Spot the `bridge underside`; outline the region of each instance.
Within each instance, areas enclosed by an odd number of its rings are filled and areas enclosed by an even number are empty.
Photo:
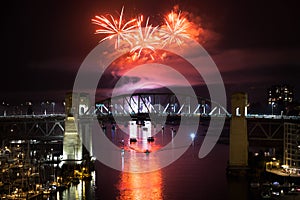
[[[251,119],[247,119],[248,127],[247,126],[248,131],[248,135],[249,145],[252,146],[263,146],[267,148],[270,147],[274,147],[283,148],[284,130],[284,123],[285,121],[281,119],[257,119],[249,118]]]

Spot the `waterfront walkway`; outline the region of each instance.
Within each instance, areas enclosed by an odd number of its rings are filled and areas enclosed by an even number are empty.
[[[287,177],[299,178],[300,180],[300,176],[299,174],[287,173],[282,171],[282,169],[266,169],[266,172],[272,173],[280,176]]]

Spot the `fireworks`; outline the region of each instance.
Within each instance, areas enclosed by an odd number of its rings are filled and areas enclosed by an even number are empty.
[[[179,47],[183,43],[182,40],[184,38],[189,38],[190,36],[188,33],[189,24],[185,18],[181,16],[181,13],[177,14],[172,11],[165,19],[165,23],[166,23],[162,28],[161,30],[163,34],[162,33],[162,37],[163,43],[164,45],[173,43],[174,41]]]
[[[137,57],[140,57],[142,51],[147,49],[154,52],[155,51],[155,47],[154,46],[159,44],[159,39],[155,34],[158,28],[158,26],[154,27],[152,27],[151,23],[149,26],[149,17],[147,18],[145,27],[143,29],[142,25],[143,17],[140,17],[140,18],[137,23],[138,24],[138,28],[136,34],[132,35],[136,42],[134,44],[133,42],[133,47],[130,51],[130,53],[134,53],[137,52]]]
[[[140,57],[143,52],[143,55],[148,55],[154,60],[152,53],[154,53],[156,48],[162,48],[166,45],[172,44],[174,43],[180,46],[183,44],[184,39],[189,38],[193,35],[188,33],[196,30],[189,30],[195,28],[189,24],[191,24],[181,13],[170,12],[164,19],[164,24],[161,26],[154,26],[149,23],[149,16],[147,19],[144,27],[142,26],[143,20],[143,16],[131,20],[126,22],[123,16],[124,6],[117,21],[112,15],[108,15],[108,18],[101,16],[96,16],[92,19],[92,23],[97,25],[100,27],[94,32],[97,34],[104,34],[108,35],[99,42],[116,37],[115,44],[115,48],[118,49],[121,42],[125,42],[130,49],[129,51],[132,55],[132,60]]]
[[[95,19],[92,19],[92,23],[97,25],[101,27],[94,32],[97,34],[108,34],[108,36],[107,36],[100,41],[101,42],[108,39],[111,39],[116,36],[115,47],[116,49],[120,47],[120,43],[122,39],[130,43],[129,39],[131,31],[137,27],[136,19],[133,19],[127,22],[123,22],[123,15],[124,7],[123,7],[120,14],[119,19],[117,22],[112,15],[107,15],[110,17],[108,18],[107,18],[103,16],[95,16]]]

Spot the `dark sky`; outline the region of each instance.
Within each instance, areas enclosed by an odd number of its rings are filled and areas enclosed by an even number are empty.
[[[21,103],[29,100],[38,102],[46,100],[63,101],[65,92],[72,89],[74,80],[81,63],[87,55],[98,43],[100,36],[94,34],[95,27],[90,21],[94,16],[109,13],[116,15],[124,4],[127,17],[133,17],[138,14],[143,14],[151,17],[153,23],[159,23],[163,15],[172,9],[174,5],[179,5],[180,10],[189,12],[198,19],[207,34],[203,45],[216,63],[226,84],[227,96],[236,91],[243,91],[248,92],[250,101],[266,101],[267,88],[275,84],[289,84],[295,87],[297,100],[300,100],[300,86],[299,82],[300,62],[300,13],[295,1],[283,1],[275,0],[260,1],[256,0],[236,2],[211,0],[207,1],[185,0],[180,1],[170,0],[158,0],[148,1],[144,0],[108,1],[64,1],[53,0],[49,1],[9,1],[8,5],[2,7],[1,17],[2,33],[1,41],[2,49],[2,58],[0,86],[1,90],[0,100],[16,103]]]

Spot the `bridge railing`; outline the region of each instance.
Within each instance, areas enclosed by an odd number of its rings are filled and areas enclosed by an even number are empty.
[[[50,118],[60,117],[64,117],[67,115],[63,114],[40,114],[36,115],[10,115],[0,116],[0,120],[2,117],[2,119],[6,118],[4,119],[13,118],[27,119],[36,118],[48,118],[52,117]]]
[[[269,119],[281,119],[294,120],[292,119],[296,120],[299,120],[300,118],[300,116],[296,116],[280,115],[275,115],[259,114],[249,114],[245,117],[250,118],[254,118]]]
[[[216,117],[221,116],[231,117],[231,114],[227,112],[225,108],[221,107],[215,107],[209,112],[203,112],[204,110],[198,109],[204,105],[199,104],[197,108],[191,108],[189,112],[184,112],[182,111],[178,112],[178,110],[174,111],[172,109],[167,111],[162,109],[160,112],[151,112],[151,115],[155,114],[158,115],[168,115],[175,116],[173,115],[190,116],[212,116]],[[106,107],[106,105],[102,104],[98,104],[98,105],[91,107],[89,111],[83,115],[91,117],[104,116],[126,116],[135,115],[139,113],[137,113],[126,111],[128,112],[114,112],[110,110],[110,107]],[[45,118],[66,117],[66,113],[44,113],[42,114],[34,114],[30,115],[26,114],[14,114],[0,115],[0,119],[7,119],[11,118],[28,119],[34,118],[39,119]],[[274,119],[295,120],[300,120],[300,116],[277,115],[263,114],[249,114],[245,117],[251,119],[257,118],[260,119]]]

